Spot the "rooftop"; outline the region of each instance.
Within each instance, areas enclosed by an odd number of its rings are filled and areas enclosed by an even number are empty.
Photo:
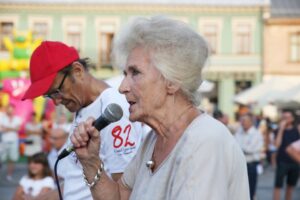
[[[141,5],[145,4],[149,4],[154,5],[152,4],[163,5],[188,5],[211,6],[242,6],[240,7],[249,6],[260,6],[269,5],[269,0],[0,0],[0,4],[130,4],[141,4]]]

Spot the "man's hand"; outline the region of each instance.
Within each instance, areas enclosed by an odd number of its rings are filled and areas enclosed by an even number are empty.
[[[279,125],[279,127],[281,130],[285,130],[285,129],[287,125],[287,124],[286,120],[282,120]]]

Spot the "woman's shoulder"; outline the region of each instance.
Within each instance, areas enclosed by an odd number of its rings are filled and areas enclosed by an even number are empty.
[[[186,131],[191,132],[193,137],[200,139],[205,138],[216,138],[223,137],[232,136],[228,128],[223,124],[206,113],[203,113],[194,119],[192,123],[188,126]]]
[[[20,179],[19,183],[20,185],[24,185],[28,184],[29,181],[30,183],[31,179],[27,176],[29,175],[25,175]]]

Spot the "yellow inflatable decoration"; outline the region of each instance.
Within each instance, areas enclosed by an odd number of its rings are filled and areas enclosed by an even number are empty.
[[[0,60],[0,72],[24,71],[28,71],[29,67],[29,63],[30,57],[35,48],[42,42],[42,39],[40,38],[33,40],[31,31],[24,32],[18,31],[13,31],[13,40],[9,37],[4,37],[3,40],[5,46],[9,52],[9,58]],[[37,117],[39,120],[42,114],[45,100],[41,97],[34,100],[34,110],[37,114]],[[5,105],[7,105],[9,101],[8,95],[3,94],[1,102]]]
[[[4,37],[3,40],[5,46],[8,50],[10,55],[8,60],[0,60],[0,71],[18,70],[19,71],[24,70],[28,70],[29,66],[29,61],[31,54],[36,47],[42,42],[42,39],[37,39],[33,41],[31,31],[25,32],[18,32],[14,31],[13,34],[13,41],[12,39],[8,37]]]

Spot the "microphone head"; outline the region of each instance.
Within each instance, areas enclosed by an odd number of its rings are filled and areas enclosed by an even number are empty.
[[[105,110],[103,114],[103,117],[110,122],[115,122],[121,119],[123,115],[123,111],[121,107],[118,104],[112,103],[113,104],[109,104]]]

